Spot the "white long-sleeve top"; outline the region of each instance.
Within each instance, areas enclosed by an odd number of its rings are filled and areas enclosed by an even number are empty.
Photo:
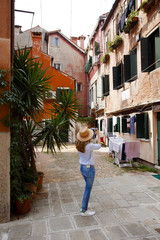
[[[79,151],[80,161],[79,159],[80,164],[85,165],[94,165],[93,155],[93,151],[95,150],[99,150],[101,148],[101,144],[88,143],[85,147],[85,151],[84,153],[80,152]]]

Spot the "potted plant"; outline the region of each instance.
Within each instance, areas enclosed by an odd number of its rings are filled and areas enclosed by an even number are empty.
[[[126,25],[125,25],[123,30],[124,30],[125,33],[129,33],[129,32],[135,25],[138,21],[138,17],[136,16],[140,13],[137,11],[132,11],[129,15],[127,19]]]
[[[122,37],[118,35],[117,34],[114,40],[115,41],[111,41],[108,43],[108,47],[111,52],[113,52],[114,48],[115,50],[120,44],[121,46],[121,44],[123,41]]]
[[[105,63],[109,60],[110,56],[109,53],[105,53],[101,59],[102,62]]]
[[[38,190],[42,189],[43,181],[44,173],[42,172],[38,172],[38,177],[37,186],[37,190]]]
[[[159,1],[157,0],[152,0],[148,1],[150,0],[146,0],[142,2],[140,6],[140,11],[141,9],[144,13],[148,13],[153,5],[157,3]]]
[[[25,193],[20,193],[22,194],[18,196],[15,202],[15,212],[19,215],[25,214],[29,212],[31,209],[31,194],[26,192],[27,193],[23,192]]]

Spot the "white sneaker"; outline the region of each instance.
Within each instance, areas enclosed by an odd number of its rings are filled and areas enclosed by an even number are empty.
[[[95,214],[95,212],[88,209],[88,210],[84,212],[82,210],[81,212],[81,216],[91,216]]]

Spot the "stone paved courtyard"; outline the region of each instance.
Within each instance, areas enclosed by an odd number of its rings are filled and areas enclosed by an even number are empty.
[[[89,207],[95,210],[96,214],[90,217],[81,217],[80,212],[81,202],[84,189],[84,182],[79,173],[79,165],[75,149],[70,146],[67,150],[63,150],[62,153],[57,153],[56,157],[43,153],[38,155],[37,162],[38,169],[45,172],[45,176],[43,188],[37,194],[32,203],[32,211],[23,216],[12,216],[11,222],[0,225],[0,240],[133,240],[160,240],[160,181],[153,177],[153,173],[144,173],[131,170],[125,171],[119,168],[112,163],[106,160],[107,152],[103,149],[100,151],[95,152],[95,158],[97,173],[92,192]]]

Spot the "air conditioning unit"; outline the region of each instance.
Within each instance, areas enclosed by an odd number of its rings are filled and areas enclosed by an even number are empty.
[[[55,99],[56,97],[56,91],[49,91],[46,95],[46,99]]]

